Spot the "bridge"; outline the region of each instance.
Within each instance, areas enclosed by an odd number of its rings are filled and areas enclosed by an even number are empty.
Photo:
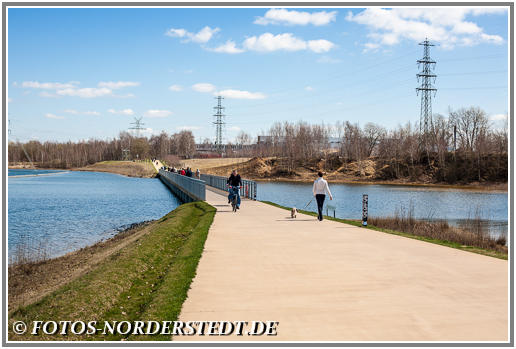
[[[317,221],[315,217],[299,214],[296,219],[291,219],[289,212],[255,200],[244,200],[240,211],[233,213],[223,192],[206,185],[205,200],[217,209],[188,297],[183,305],[179,321],[277,321],[277,336],[175,336],[174,341],[443,341],[508,341],[508,265],[507,261],[332,221]]]

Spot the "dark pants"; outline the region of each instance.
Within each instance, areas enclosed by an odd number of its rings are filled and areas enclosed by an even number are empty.
[[[316,194],[316,198],[318,210],[318,218],[321,222],[323,219],[323,206],[325,199],[325,195],[323,194]]]

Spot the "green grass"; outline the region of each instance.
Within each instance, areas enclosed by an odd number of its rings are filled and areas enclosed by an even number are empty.
[[[195,202],[182,205],[152,224],[148,233],[105,260],[95,269],[76,279],[35,303],[18,309],[9,314],[9,340],[158,340],[171,340],[170,336],[162,335],[152,335],[136,337],[131,335],[52,335],[16,335],[10,330],[14,321],[23,321],[27,324],[35,320],[43,320],[97,321],[97,328],[103,328],[103,321],[145,321],[149,320],[162,321],[173,321],[177,319],[195,273],[215,211],[213,207],[203,202]]]
[[[444,240],[440,240],[423,236],[419,236],[399,231],[377,227],[372,225],[365,227],[363,226],[361,221],[337,218],[325,215],[324,218],[330,220],[355,226],[360,227],[365,229],[369,229],[381,232],[413,239],[449,247],[457,249],[475,253],[493,257],[506,260],[508,259],[508,255],[504,253],[497,251],[485,249],[473,246],[468,246],[453,242]],[[290,211],[290,207],[283,206],[269,201],[261,201],[264,203]],[[298,210],[299,213],[317,217],[317,213],[303,210]]]

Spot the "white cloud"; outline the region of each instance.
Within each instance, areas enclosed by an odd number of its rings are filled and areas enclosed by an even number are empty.
[[[345,19],[349,21],[364,25],[369,28],[370,32],[368,36],[372,41],[365,45],[395,45],[404,40],[419,42],[426,38],[439,43],[444,49],[450,49],[458,45],[463,46],[471,46],[483,43],[500,44],[504,42],[502,36],[486,34],[483,29],[473,22],[467,21],[465,17],[489,14],[499,14],[506,13],[506,9],[499,9],[455,7],[448,8],[397,8],[391,9],[369,8],[355,14],[350,11]],[[372,48],[365,46],[365,52]]]
[[[250,50],[267,52],[268,51],[284,50],[291,51],[303,50],[306,49],[306,42],[301,39],[295,38],[293,34],[289,33],[274,35],[270,33],[264,33],[258,37],[254,36],[250,37],[245,40],[243,44],[246,49]]]
[[[323,39],[306,41],[302,39],[294,37],[292,33],[286,33],[274,35],[271,33],[264,33],[258,37],[254,36],[248,38],[244,40],[243,45],[245,49],[254,51],[265,52],[270,52],[279,50],[292,51],[306,50],[308,49],[314,52],[319,53],[326,52],[335,46],[332,42]]]
[[[176,130],[183,131],[192,131],[201,129],[201,127],[197,126],[180,126],[176,127]]]
[[[184,38],[183,42],[188,42],[190,41],[198,43],[206,43],[221,29],[217,28],[211,28],[208,26],[206,26],[196,33],[189,32],[184,29],[177,29],[171,28],[164,34],[171,37],[175,37]]]
[[[489,116],[489,119],[493,121],[507,121],[508,117],[508,115],[506,114],[494,114]]]
[[[364,47],[363,52],[373,51],[378,50],[378,49],[380,46],[380,44],[368,42],[363,45]]]
[[[312,91],[315,89],[310,86],[306,86],[305,89],[307,91]]]
[[[318,53],[327,52],[332,49],[335,45],[331,42],[327,40],[321,39],[317,40],[309,40],[308,43],[308,48],[314,52]]]
[[[146,111],[144,114],[145,117],[154,118],[161,118],[166,117],[172,114],[172,112],[167,110],[162,110],[153,109]]]
[[[116,94],[118,95],[113,94],[112,96],[118,98],[132,98],[136,96],[132,93],[128,93],[123,95],[120,95]]]
[[[8,98],[8,103],[11,103],[13,101],[12,98]]]
[[[54,114],[50,113],[46,113],[48,114],[45,114],[45,117],[53,119],[66,119],[62,116],[58,116]]]
[[[77,82],[62,83],[52,82],[41,83],[37,81],[24,81],[21,86],[24,88],[48,89],[59,89],[76,88],[75,84],[77,84]]]
[[[74,96],[82,98],[90,98],[101,97],[105,96],[112,95],[112,90],[108,88],[104,87],[98,88],[84,88],[78,89],[70,88],[57,90],[56,93],[63,96]]]
[[[230,131],[237,132],[241,130],[241,128],[237,126],[231,126],[233,127],[229,127],[228,130]]]
[[[79,81],[73,81],[66,83],[62,83],[50,82],[42,83],[35,81],[26,81],[21,84],[21,87],[39,89],[45,90],[39,93],[39,95],[44,97],[74,96],[84,98],[90,98],[106,96],[119,97],[123,98],[128,97],[134,97],[134,94],[122,95],[114,95],[112,90],[126,87],[137,86],[141,83],[137,82],[124,81],[112,82],[99,82],[98,87],[86,88],[78,88]],[[55,92],[47,92],[46,90],[55,90]]]
[[[46,91],[43,91],[39,93],[39,96],[47,98],[56,98],[61,97],[55,94],[56,93],[51,93]]]
[[[134,111],[132,109],[128,108],[127,109],[119,110],[118,111],[114,109],[108,109],[108,112],[113,114],[128,115],[134,115]]]
[[[336,11],[329,12],[323,11],[310,13],[308,12],[303,12],[292,10],[291,11],[284,9],[269,9],[263,17],[258,17],[254,23],[262,25],[273,24],[298,25],[306,25],[311,24],[317,26],[326,25],[333,21],[335,21],[337,13]]]
[[[181,38],[186,36],[187,31],[184,29],[177,29],[171,28],[164,34],[171,37],[179,37]]]
[[[93,115],[97,116],[101,114],[100,113],[95,111],[90,111],[80,112],[76,110],[72,109],[67,109],[63,111],[66,113],[76,115],[82,114],[83,115]]]
[[[244,52],[246,51],[240,48],[237,48],[235,42],[229,39],[226,43],[210,50],[214,52],[223,53],[235,54]]]
[[[93,111],[86,111],[82,113],[85,115],[92,115],[99,116],[100,114],[99,112]]]
[[[266,96],[262,93],[258,92],[252,93],[253,92],[239,90],[227,89],[228,90],[224,90],[216,92],[215,94],[220,95],[226,98],[233,99],[264,99]]]
[[[192,86],[192,89],[198,92],[202,92],[204,93],[211,92],[215,91],[215,86],[209,83],[197,83]]]
[[[144,134],[151,135],[155,133],[157,133],[151,128],[144,128],[139,130],[140,135]],[[133,129],[129,129],[128,132],[132,134],[137,134],[138,132],[138,131]]]
[[[182,86],[178,85],[171,85],[169,88],[170,91],[178,92],[183,90]]]
[[[133,87],[138,86],[141,84],[139,82],[123,81],[114,82],[110,81],[111,82],[99,82],[98,85],[100,87],[104,87],[108,88],[112,90],[127,87]]]

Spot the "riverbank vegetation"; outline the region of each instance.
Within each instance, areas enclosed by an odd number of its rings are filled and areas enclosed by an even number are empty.
[[[8,160],[10,165],[22,163],[27,164],[31,163],[40,168],[53,168],[66,169],[82,167],[103,161],[138,160],[147,159],[152,157],[164,159],[169,153],[184,158],[191,158],[195,153],[195,144],[194,137],[191,131],[182,131],[171,135],[165,132],[149,138],[145,137],[137,137],[127,132],[121,132],[118,137],[110,140],[94,140],[61,143],[48,141],[43,143],[36,141],[30,141],[25,143],[17,142],[8,142]]]
[[[508,249],[506,245],[506,239],[502,237],[496,238],[491,236],[478,218],[471,219],[460,228],[452,227],[445,222],[433,222],[418,220],[414,218],[412,209],[399,211],[392,217],[377,218],[375,217],[369,217],[367,227],[363,227],[361,221],[357,220],[350,220],[325,216],[325,219],[332,220],[356,226],[414,239],[493,257],[508,260]],[[291,210],[291,208],[267,201],[263,201],[264,203],[287,210]],[[302,210],[297,210],[301,213],[316,217],[318,213]]]
[[[169,336],[152,335],[139,337],[128,335],[59,335],[15,335],[12,331],[12,324],[16,321],[23,321],[28,324],[35,320],[97,321],[100,325],[102,321],[173,321],[177,319],[195,273],[216,209],[202,201],[182,205],[160,219],[142,227],[109,240],[59,258],[28,265],[14,265],[9,267],[9,340],[171,340]]]
[[[484,111],[476,107],[449,110],[448,116],[435,115],[426,132],[422,132],[420,125],[408,123],[389,130],[375,123],[358,124],[345,121],[333,125],[284,122],[274,124],[255,139],[242,131],[233,142],[225,145],[223,154],[217,153],[214,146],[208,140],[196,145],[192,131],[184,131],[170,135],[165,132],[149,137],[136,137],[124,131],[116,139],[104,141],[95,140],[63,143],[30,141],[26,143],[10,142],[8,148],[9,164],[31,161],[41,168],[70,168],[87,166],[101,161],[155,158],[162,159],[169,167],[184,163],[185,159],[213,157],[255,158],[238,166],[244,176],[251,179],[308,181],[319,171],[324,171],[330,180],[344,182],[405,183],[467,185],[472,183],[480,186],[506,184],[508,180],[508,142],[507,119],[496,127]],[[203,167],[209,173],[228,175],[231,166],[215,165],[211,168]]]
[[[408,124],[389,130],[373,123],[367,123],[362,127],[357,123],[344,122],[333,125],[311,125],[303,122],[293,123],[288,122],[274,124],[254,149],[248,149],[259,158],[240,169],[245,176],[256,179],[278,179],[303,180],[314,175],[319,171],[324,171],[330,180],[347,181],[367,181],[401,183],[434,183],[457,184],[480,183],[508,183],[508,139],[507,126],[500,128],[494,127],[483,110],[473,107],[468,109],[450,110],[448,117],[440,115],[435,116],[428,132],[422,134],[418,125]]]

